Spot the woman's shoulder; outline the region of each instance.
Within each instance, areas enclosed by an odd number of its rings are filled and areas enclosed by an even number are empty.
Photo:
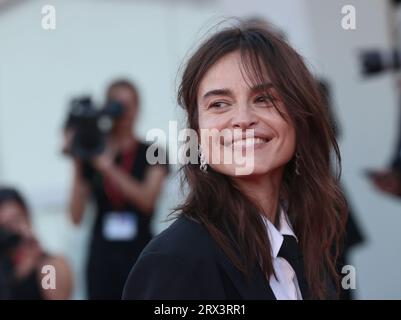
[[[221,297],[225,296],[220,284],[218,267],[214,259],[214,244],[206,229],[200,224],[183,216],[181,216],[164,231],[154,238],[142,252],[131,271],[124,288],[123,299],[199,299]],[[209,282],[214,283],[212,288]]]
[[[181,215],[167,228],[158,235],[152,239],[143,251],[142,255],[154,253],[179,257],[192,258],[211,257],[210,252],[215,249],[215,244],[205,227],[200,224],[200,223],[185,216]]]

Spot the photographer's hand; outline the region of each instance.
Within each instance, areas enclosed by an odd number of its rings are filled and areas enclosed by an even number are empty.
[[[33,237],[28,237],[24,236],[22,242],[16,249],[13,253],[12,259],[14,264],[14,268],[15,274],[18,279],[22,279],[26,277],[31,272],[35,269],[39,260],[43,254],[43,251],[38,241]]]
[[[109,153],[106,152],[96,157],[92,160],[92,165],[100,172],[103,174],[106,174],[112,166],[114,166],[113,160],[112,157]]]
[[[103,175],[108,177],[120,190],[124,195],[128,201],[134,204],[146,214],[152,214],[156,200],[161,190],[166,173],[165,169],[160,166],[152,166],[146,170],[144,179],[143,181],[139,181],[123,170],[114,164],[113,158],[110,153],[105,153],[92,160],[92,163],[97,170]]]
[[[394,196],[401,197],[401,180],[399,176],[396,172],[395,172],[391,170],[388,171],[384,171],[376,172],[371,178],[376,188],[383,192],[387,193]]]

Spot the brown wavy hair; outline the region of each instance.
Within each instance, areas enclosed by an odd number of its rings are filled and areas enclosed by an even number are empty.
[[[187,113],[189,127],[198,131],[198,113],[197,96],[199,85],[205,74],[219,59],[234,51],[240,52],[244,69],[255,84],[262,83],[266,75],[262,70],[268,70],[269,78],[285,106],[295,128],[296,136],[296,151],[299,155],[299,170],[301,175],[295,174],[295,156],[286,164],[280,192],[280,200],[286,202],[288,215],[303,252],[306,277],[313,299],[324,299],[328,297],[327,276],[335,281],[338,290],[339,277],[336,271],[336,262],[346,219],[346,203],[338,184],[341,171],[341,161],[340,152],[329,120],[327,108],[317,83],[305,65],[301,56],[288,44],[270,29],[240,24],[219,31],[202,43],[185,65],[178,93],[178,101]],[[207,174],[202,172],[197,164],[187,164],[182,167],[183,173],[183,182],[187,184],[189,192],[184,203],[177,207],[174,212],[184,215],[201,223],[207,230],[237,268],[247,275],[257,262],[268,279],[273,273],[272,261],[269,240],[260,213],[260,207],[238,188],[230,177],[217,172],[209,167]]]

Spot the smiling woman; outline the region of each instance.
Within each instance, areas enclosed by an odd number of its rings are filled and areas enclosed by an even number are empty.
[[[222,148],[232,148],[236,156],[235,150],[239,150],[251,148],[254,152],[249,155],[253,157],[252,162],[252,174],[254,178],[259,175],[265,184],[268,180],[262,177],[269,172],[273,172],[291,159],[295,149],[295,131],[291,120],[286,114],[286,109],[282,102],[277,98],[271,82],[252,85],[252,79],[244,69],[241,53],[237,50],[224,56],[208,70],[199,84],[198,99],[198,106],[199,128],[204,129],[233,130],[237,132],[244,132],[244,134],[233,134],[232,142],[222,146],[218,141],[207,147],[201,145],[212,168],[219,172],[232,176],[236,175],[234,170],[239,161],[227,164],[223,162],[214,164],[210,155],[219,154]],[[283,174],[279,169],[277,178]],[[239,184],[241,179],[234,178]]]
[[[217,32],[201,45],[189,60],[183,74],[178,96],[179,103],[187,113],[189,127],[200,133],[204,131],[233,132],[231,140],[212,139],[211,144],[201,135],[199,157],[201,165],[187,164],[182,167],[189,187],[189,193],[184,203],[176,209],[178,219],[146,247],[132,270],[125,287],[124,298],[129,299],[318,299],[335,298],[339,280],[335,267],[338,244],[342,236],[346,212],[346,204],[337,183],[339,179],[331,174],[331,152],[335,155],[340,170],[340,153],[328,117],[327,110],[317,85],[298,54],[284,41],[272,31],[252,25],[240,25]],[[213,156],[228,150],[238,155],[251,149],[252,171],[237,175],[237,164],[212,161]]]

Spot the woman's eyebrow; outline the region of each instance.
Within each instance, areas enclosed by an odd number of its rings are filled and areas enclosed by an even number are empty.
[[[274,87],[273,83],[269,82],[264,83],[255,85],[250,88],[252,92],[265,91],[270,89]]]
[[[203,95],[202,100],[204,100],[209,97],[212,96],[232,96],[232,94],[231,90],[227,89],[215,89],[207,92]]]
[[[212,96],[228,96],[232,97],[233,95],[232,91],[229,89],[221,88],[223,89],[215,89],[208,91],[203,95],[202,100],[204,100]],[[251,87],[250,90],[253,92],[264,91],[274,87],[272,82],[267,82],[266,83],[258,84]]]

